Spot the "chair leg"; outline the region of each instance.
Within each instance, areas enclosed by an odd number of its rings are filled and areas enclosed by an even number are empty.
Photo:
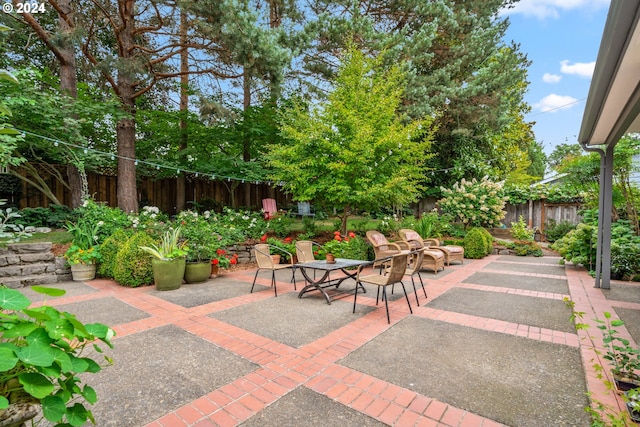
[[[417,290],[416,289],[413,275],[411,275],[412,284],[414,289],[414,293],[416,300],[417,306],[419,306],[419,302],[417,294]]]
[[[378,285],[376,300],[376,306],[378,305],[380,293],[380,288]]]
[[[292,266],[293,272],[292,278],[293,276],[294,291],[297,290],[296,284],[295,271],[296,267],[294,266],[293,268]]]
[[[402,285],[405,295],[410,311],[411,315],[413,313],[412,310],[408,296],[408,293],[407,295],[406,290],[403,282],[401,280],[400,284]]]
[[[277,290],[275,274],[275,270],[272,270],[272,286],[274,287],[275,297],[277,297]]]
[[[427,298],[428,298],[425,287],[424,286],[424,285],[423,281],[419,272],[417,273],[420,280],[421,285],[426,299]]]
[[[252,293],[254,289],[255,284],[257,279],[258,274],[260,270],[259,268],[257,271],[256,269],[256,274],[255,274],[253,282],[250,293]]]
[[[389,325],[390,323],[390,318],[388,305],[388,301],[386,293],[386,286],[381,287],[383,288],[382,293],[383,291],[383,298],[385,302],[386,312]]]
[[[354,295],[353,313],[355,313],[356,306],[356,302],[358,290],[358,286],[362,284],[360,282],[356,282],[356,285]]]

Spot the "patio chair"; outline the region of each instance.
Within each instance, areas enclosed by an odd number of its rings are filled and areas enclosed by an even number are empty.
[[[433,270],[436,275],[440,269],[444,269],[446,261],[446,255],[444,251],[425,246],[424,241],[418,233],[410,229],[399,229],[399,234],[403,240],[410,246],[412,250],[423,249],[424,258],[421,264],[421,268],[425,269],[427,268]]]
[[[298,202],[297,207],[298,210],[297,215],[304,217],[305,216],[311,216],[311,217],[315,216],[315,213],[312,213],[311,208],[311,206],[309,202]]]
[[[366,283],[378,286],[378,291],[376,301],[376,305],[378,305],[380,293],[380,288],[382,288],[382,296],[385,302],[386,311],[388,323],[390,324],[390,318],[388,304],[388,299],[386,289],[387,286],[397,283],[401,283],[411,314],[412,310],[406,290],[402,280],[406,272],[409,254],[405,253],[401,253],[391,257],[389,261],[389,266],[386,270],[385,274],[379,274],[361,275],[364,266],[359,267],[356,278],[356,286],[354,294],[354,299],[353,314],[355,312],[358,288]]]
[[[264,213],[264,220],[268,220],[272,219],[277,212],[276,201],[275,199],[269,198],[265,198],[267,199],[262,199],[262,205]]]
[[[322,245],[312,241],[306,240],[301,240],[295,242],[297,260],[301,263],[316,261],[315,257],[314,252],[320,249],[322,249]],[[315,278],[316,270],[314,270],[314,280]]]
[[[445,255],[445,262],[448,267],[452,261],[459,261],[464,264],[464,247],[456,245],[440,245],[439,239],[434,238],[424,239],[424,244],[431,249],[441,250]]]
[[[410,253],[410,258],[404,275],[410,276],[414,290],[415,295],[417,304],[419,307],[419,302],[418,298],[417,291],[415,284],[414,276],[417,275],[420,281],[425,297],[427,299],[427,294],[424,285],[420,272],[423,267],[423,262],[426,258],[425,257],[425,250],[417,250]],[[393,292],[393,286],[392,288],[392,294]]]
[[[403,241],[397,242],[389,242],[383,234],[375,230],[370,230],[366,232],[366,234],[368,240],[374,248],[375,259],[373,267],[380,267],[385,263],[382,261],[388,259],[388,257],[399,254],[407,254],[412,250],[408,243]]]
[[[293,257],[289,252],[281,248],[267,244],[257,244],[254,248],[256,261],[258,266],[253,282],[250,293],[253,292],[256,282],[258,274],[261,270],[271,270],[271,285],[274,289],[275,295],[277,298],[277,292],[275,276],[275,271],[291,268],[295,268],[295,264],[293,264]],[[275,264],[273,259],[270,253],[272,249],[289,255],[289,263],[285,264]],[[294,290],[298,290],[296,288],[295,274],[292,275],[292,280],[294,284]]]

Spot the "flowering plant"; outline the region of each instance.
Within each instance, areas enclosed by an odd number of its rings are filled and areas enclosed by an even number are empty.
[[[276,247],[281,249],[295,256],[296,252],[295,242],[291,237],[287,237],[281,240],[274,238],[266,238],[264,241],[269,244]],[[285,253],[281,251],[272,249],[270,253],[281,255],[281,259],[286,262],[290,261],[289,260],[289,256]]]
[[[455,220],[458,220],[465,224],[465,227],[476,226],[483,226],[494,227],[499,225],[501,219],[505,217],[504,207],[506,202],[506,197],[501,195],[501,191],[503,187],[503,182],[491,182],[486,175],[481,181],[473,180],[467,181],[463,178],[459,183],[455,183],[452,189],[446,189],[441,187],[444,197],[438,201],[438,205],[443,213],[451,214]]]
[[[69,264],[82,264],[86,265],[93,264],[102,260],[98,245],[84,249],[77,245],[72,244],[64,254],[65,259],[67,260]]]
[[[227,268],[231,265],[237,264],[238,255],[236,254],[229,256],[224,249],[219,248],[216,251],[211,261],[212,265],[216,265],[222,268]]]

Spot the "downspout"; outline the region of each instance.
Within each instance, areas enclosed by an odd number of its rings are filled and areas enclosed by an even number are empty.
[[[583,149],[588,152],[597,152],[600,156],[600,174],[599,197],[597,237],[596,259],[595,288],[610,289],[611,251],[611,225],[612,193],[613,155],[615,143],[607,145],[605,149],[588,147],[585,142],[580,142]]]

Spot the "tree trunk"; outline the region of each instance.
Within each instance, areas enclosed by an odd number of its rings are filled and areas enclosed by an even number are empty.
[[[136,158],[135,143],[135,84],[125,65],[118,72],[117,89],[124,111],[131,116],[118,121],[116,128],[118,160],[117,202],[120,209],[127,213],[138,212],[138,206],[136,180],[136,166],[134,162]],[[121,0],[119,4],[122,27],[119,39],[120,45],[119,54],[121,61],[125,62],[131,55],[135,42],[134,34],[135,30],[135,6],[133,0]]]
[[[73,30],[64,16],[72,18],[73,12],[70,0],[60,0],[58,4],[62,13],[58,16],[58,24],[60,32],[63,36],[59,48],[60,78],[60,90],[75,101],[77,98],[77,77],[76,70],[75,51],[73,43],[71,39]],[[86,181],[86,175],[81,175],[76,165],[69,163],[67,166],[67,178],[70,189],[70,207],[75,208],[81,205],[83,197],[87,197],[82,190],[87,187],[83,183],[83,176]]]
[[[182,74],[180,77],[180,108],[181,116],[179,125],[180,129],[180,142],[179,151],[185,150],[188,145],[188,124],[187,119],[189,98],[188,97],[188,91],[189,77],[187,73],[189,70],[188,51],[188,47],[183,47],[180,54],[180,70]],[[186,208],[186,181],[184,175],[178,175],[176,182],[176,214]],[[180,18],[180,40],[182,45],[186,46],[188,42],[187,35],[188,24],[187,23],[187,14],[181,9]]]

